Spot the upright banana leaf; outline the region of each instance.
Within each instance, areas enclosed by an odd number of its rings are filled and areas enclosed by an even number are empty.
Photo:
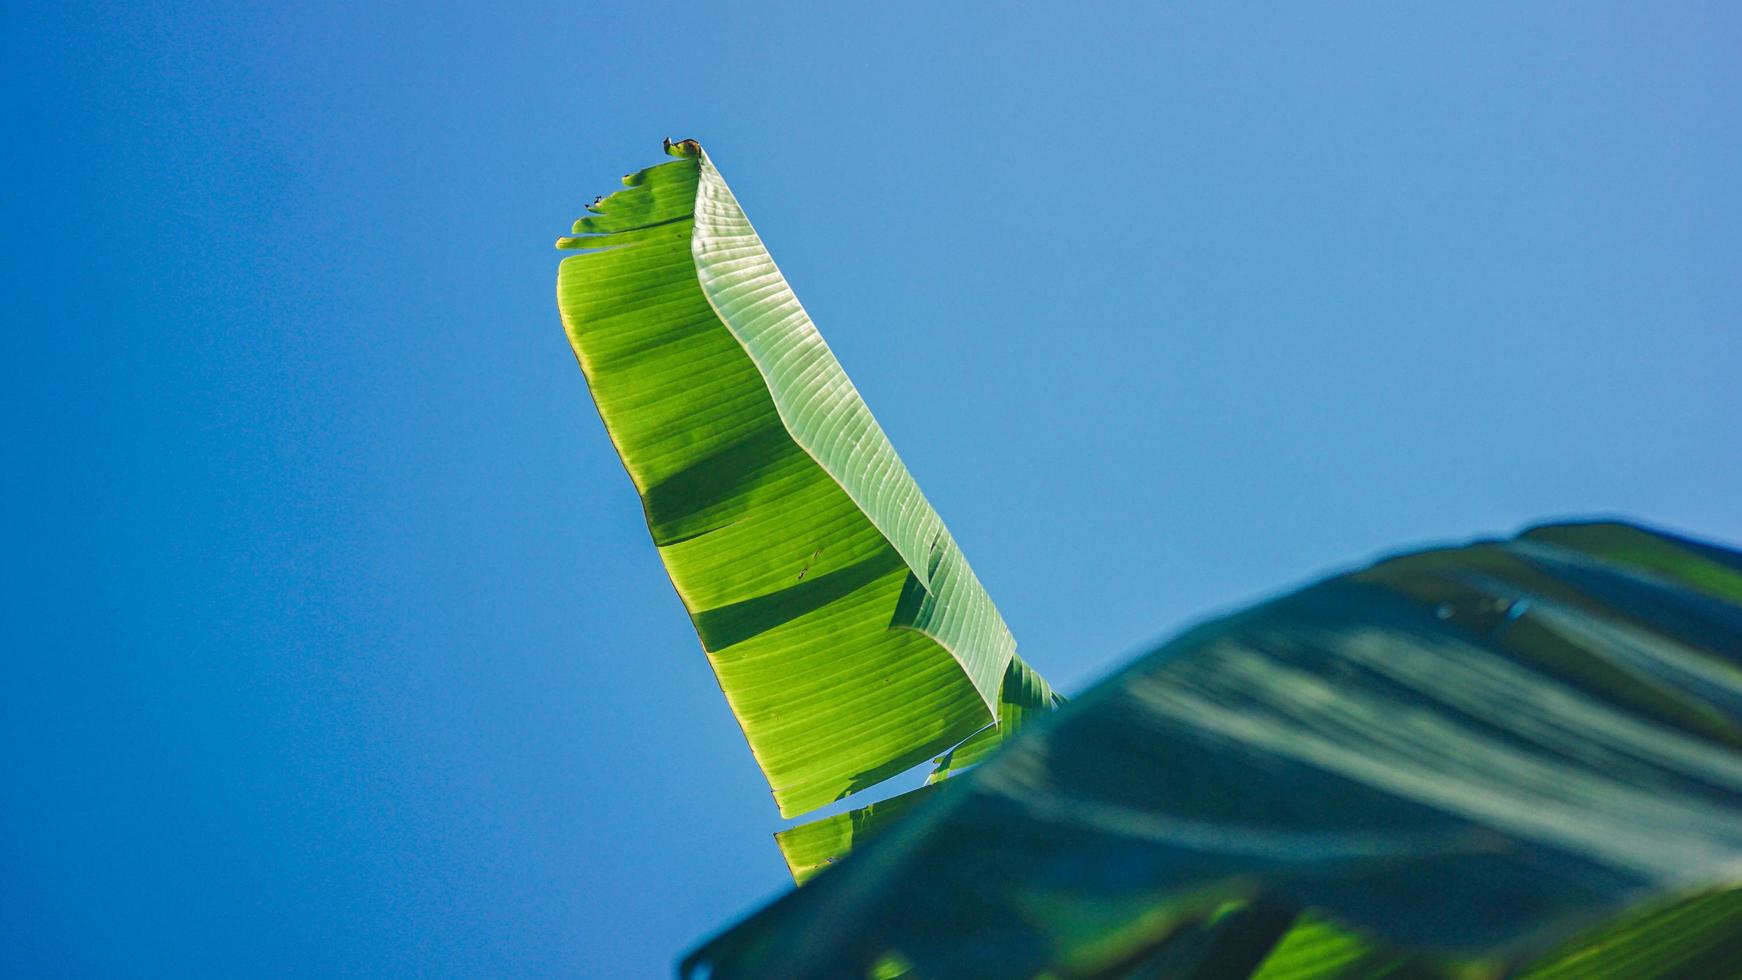
[[[666,144],[677,160],[625,177],[626,188],[596,202],[558,247],[583,250],[560,264],[558,298],[563,321],[602,418],[641,497],[654,541],[783,815],[803,813],[884,780],[998,723],[1001,709],[1039,680],[1018,658],[1006,624],[781,275],[714,165],[697,143]]]
[[[1742,655],[1742,554],[1626,524],[1542,526],[1516,538],[1398,556],[1188,631],[1017,736],[996,757],[945,783],[834,867],[692,954],[683,971],[711,978],[861,976],[904,970],[927,977],[1497,975],[1510,970],[1547,977],[1738,976],[1742,963]]]

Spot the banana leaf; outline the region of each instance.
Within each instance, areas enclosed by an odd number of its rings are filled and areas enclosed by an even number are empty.
[[[652,538],[783,816],[797,815],[873,786],[999,723],[1008,677],[1039,678],[1015,656],[1015,643],[1001,616],[792,292],[711,160],[694,141],[666,144],[673,161],[624,177],[625,189],[594,202],[558,247],[578,251],[560,264],[557,293],[562,319],[601,417],[641,498]]]
[[[1742,961],[1742,553],[1619,522],[1540,526],[1516,537],[1397,556],[1190,630],[1026,729],[981,766],[949,780],[823,874],[690,954],[682,972],[710,978],[863,976],[898,968],[923,977],[1258,976],[1732,976]]]

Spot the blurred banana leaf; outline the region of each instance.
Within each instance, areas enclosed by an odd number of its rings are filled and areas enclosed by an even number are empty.
[[[1402,555],[1192,629],[1032,726],[977,768],[949,781],[831,869],[689,956],[683,972],[711,978],[865,976],[892,963],[923,977],[1144,976],[1599,976],[1734,976],[1742,959],[1742,627],[1742,554],[1627,524],[1595,523],[1541,526],[1513,539]]]

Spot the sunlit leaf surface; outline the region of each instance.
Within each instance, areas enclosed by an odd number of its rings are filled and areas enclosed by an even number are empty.
[[[998,612],[784,280],[717,170],[696,143],[669,145],[677,160],[625,177],[626,188],[596,202],[558,247],[583,250],[561,263],[557,293],[562,317],[602,418],[644,503],[652,536],[783,815],[803,813],[879,782],[948,749],[997,721],[1016,646]]]

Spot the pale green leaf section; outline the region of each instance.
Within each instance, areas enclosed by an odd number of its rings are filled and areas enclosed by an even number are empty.
[[[559,247],[585,250],[560,264],[557,296],[563,321],[601,416],[640,496],[655,544],[783,815],[800,814],[884,780],[962,741],[994,719],[998,684],[1014,654],[1014,643],[996,610],[774,266],[716,171],[692,142],[675,147],[679,159],[629,176],[626,189],[595,202]],[[704,220],[697,221],[698,191],[706,203]]]
[[[711,305],[761,371],[789,434],[834,478],[905,561],[909,572],[895,621],[933,637],[956,656],[991,710],[996,708],[1000,680],[1016,649],[1009,630],[958,548],[786,282],[720,174],[704,152],[699,151],[700,175],[692,249],[701,286]]]

